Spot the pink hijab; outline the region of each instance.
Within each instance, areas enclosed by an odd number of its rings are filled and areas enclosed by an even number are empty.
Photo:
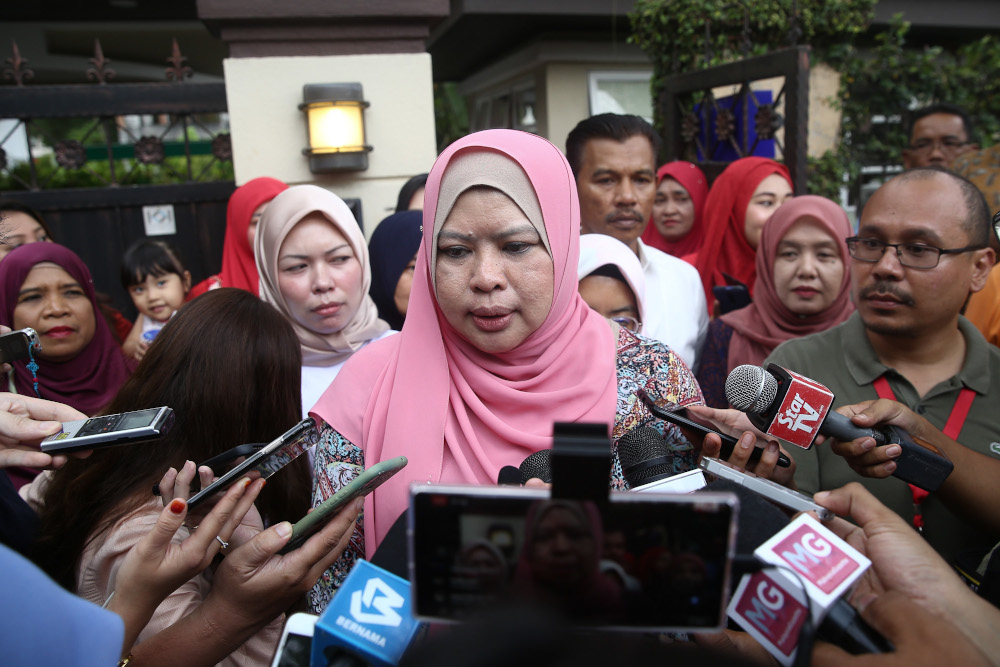
[[[573,175],[567,161],[555,146],[538,136],[514,130],[488,130],[466,136],[449,146],[436,161],[426,184],[422,244],[419,251],[406,319],[400,334],[373,343],[352,357],[312,411],[364,451],[366,466],[399,455],[407,455],[410,465],[365,499],[366,551],[371,554],[394,521],[407,507],[410,482],[495,484],[500,467],[519,464],[528,454],[551,447],[553,422],[614,422],[617,393],[614,337],[608,323],[582,300],[577,291],[577,266],[579,251],[579,203]],[[536,227],[554,262],[554,299],[545,322],[516,348],[501,354],[484,353],[461,337],[441,315],[432,281],[437,235],[461,192],[476,185],[487,185],[508,194]]]
[[[764,226],[756,257],[756,275],[753,304],[725,315],[720,319],[735,329],[730,342],[727,363],[727,372],[742,364],[760,365],[777,346],[786,340],[826,330],[846,320],[855,309],[850,297],[849,256],[845,240],[852,232],[847,216],[841,207],[828,199],[810,194],[791,199],[777,210]],[[813,218],[836,240],[839,253],[844,265],[844,272],[838,295],[829,308],[822,312],[811,316],[799,316],[788,309],[778,298],[774,281],[774,265],[779,243],[793,225],[806,216]]]

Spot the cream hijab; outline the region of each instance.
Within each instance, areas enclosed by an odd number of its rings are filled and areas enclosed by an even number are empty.
[[[293,326],[302,348],[304,366],[331,366],[344,361],[368,341],[388,330],[388,324],[379,318],[376,307],[368,294],[371,281],[371,272],[367,245],[362,232],[349,208],[338,196],[323,188],[312,185],[298,185],[282,192],[273,199],[259,222],[255,240],[255,258],[260,280],[260,298],[278,309]],[[331,334],[321,334],[303,326],[292,317],[286,301],[278,287],[278,272],[277,261],[282,244],[289,233],[304,217],[313,212],[321,213],[345,237],[362,266],[363,280],[360,288],[363,294],[357,311],[342,330]]]

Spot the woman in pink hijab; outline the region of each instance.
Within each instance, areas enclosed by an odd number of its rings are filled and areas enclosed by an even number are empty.
[[[510,130],[487,130],[460,139],[444,151],[434,165],[426,185],[423,232],[406,319],[400,334],[370,344],[352,357],[311,412],[321,423],[321,439],[316,449],[314,504],[330,496],[364,467],[403,454],[410,465],[366,498],[364,517],[344,557],[324,575],[311,595],[313,609],[323,610],[356,558],[370,557],[391,526],[407,509],[410,482],[494,484],[503,465],[518,466],[530,453],[551,447],[553,422],[607,422],[613,444],[612,486],[626,489],[617,455],[617,439],[650,416],[634,393],[642,387],[665,404],[688,405],[701,402],[701,394],[690,371],[671,350],[608,321],[589,308],[577,291],[579,244],[579,204],[572,171],[559,149],[536,135]],[[662,427],[679,473],[696,464],[695,451],[677,429]]]
[[[808,195],[793,199],[779,208],[764,225],[756,257],[755,301],[750,305],[711,321],[697,376],[709,406],[723,408],[729,406],[724,393],[725,379],[734,368],[742,364],[761,365],[774,349],[785,340],[823,331],[844,322],[855,309],[849,294],[849,256],[845,240],[852,232],[847,216],[839,205],[823,197]]]

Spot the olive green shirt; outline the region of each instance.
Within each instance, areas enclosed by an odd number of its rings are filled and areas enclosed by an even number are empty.
[[[787,341],[774,350],[767,360],[823,383],[835,394],[834,407],[879,398],[872,383],[884,374],[897,400],[923,416],[939,429],[944,427],[961,389],[966,386],[977,393],[957,440],[975,451],[994,458],[1000,458],[1000,349],[987,343],[980,333],[962,316],[958,324],[967,344],[966,360],[959,374],[935,386],[922,398],[906,378],[880,362],[866,335],[860,316],[856,312],[845,322],[825,332]],[[851,481],[859,481],[884,503],[911,523],[914,515],[912,492],[907,484],[893,477],[882,479],[862,478],[826,445],[813,446],[810,450],[790,449],[797,465],[796,482],[804,493],[837,488]],[[1000,536],[990,534],[954,514],[932,494],[921,504],[925,525],[924,534],[930,544],[947,559],[970,547],[988,547],[996,543]]]

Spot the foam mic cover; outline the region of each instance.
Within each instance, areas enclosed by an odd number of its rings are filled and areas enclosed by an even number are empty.
[[[618,453],[626,483],[633,489],[674,475],[673,457],[662,436],[656,429],[648,426],[642,426],[625,433],[618,442]]]
[[[533,478],[537,478],[547,483],[552,483],[551,454],[551,450],[538,450],[527,457],[526,457],[519,467],[520,477],[520,483],[524,484],[529,480]]]
[[[501,468],[498,474],[498,485],[506,485],[519,486],[522,484],[521,479],[521,474],[519,469],[513,466],[508,465]]]

